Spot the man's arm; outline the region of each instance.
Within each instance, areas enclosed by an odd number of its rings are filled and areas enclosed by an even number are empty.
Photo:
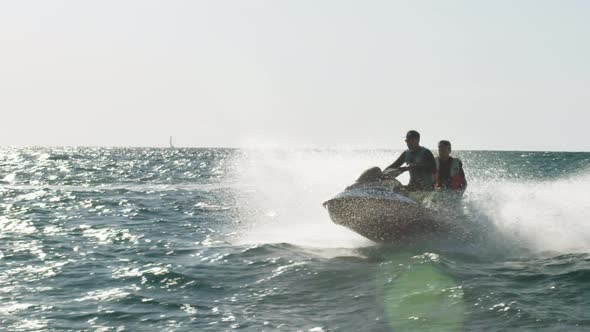
[[[397,168],[404,164],[405,160],[405,152],[406,154],[405,150],[398,158],[396,161],[389,166],[384,169],[384,171],[388,169]]]

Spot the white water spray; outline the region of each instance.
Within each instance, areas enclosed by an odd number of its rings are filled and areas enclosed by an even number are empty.
[[[350,150],[329,151],[307,150],[268,150],[246,150],[242,158],[238,158],[238,181],[250,194],[247,201],[243,202],[244,210],[248,212],[245,218],[249,227],[240,238],[240,242],[249,243],[287,243],[317,247],[355,247],[372,245],[372,242],[345,228],[332,223],[327,211],[321,204],[332,197],[354,181],[361,172],[372,165],[385,165],[391,162],[395,156],[392,152],[381,151],[369,152],[361,152]]]
[[[534,251],[554,251],[562,253],[583,252],[590,252],[590,202],[586,193],[590,185],[590,175],[579,175],[571,178],[558,179],[551,181],[527,182],[500,182],[488,184],[474,182],[470,187],[469,198],[479,211],[490,219],[500,233],[507,238],[516,241],[518,245]]]

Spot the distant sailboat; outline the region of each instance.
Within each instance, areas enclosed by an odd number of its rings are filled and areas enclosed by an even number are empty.
[[[175,148],[172,142],[172,136],[170,136],[169,141],[169,147],[173,149]]]

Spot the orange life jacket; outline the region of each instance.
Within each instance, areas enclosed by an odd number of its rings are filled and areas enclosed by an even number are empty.
[[[466,189],[463,187],[464,181],[463,177],[465,175],[461,172],[462,164],[461,160],[458,158],[451,158],[450,174],[451,182],[451,190],[454,191],[464,190]],[[439,180],[440,158],[436,156],[435,160],[436,164],[435,183],[435,188],[440,186]]]

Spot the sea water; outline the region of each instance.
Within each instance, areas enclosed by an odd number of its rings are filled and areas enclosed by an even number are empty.
[[[570,331],[590,329],[590,203],[587,192],[590,187],[590,153],[462,151],[454,154],[462,159],[469,184],[457,222],[477,233],[462,240],[440,241],[418,244],[378,245],[345,228],[333,224],[321,203],[339,192],[368,167],[389,165],[400,152],[384,150],[79,148],[7,148],[0,148],[0,331],[456,331],[509,330]]]

